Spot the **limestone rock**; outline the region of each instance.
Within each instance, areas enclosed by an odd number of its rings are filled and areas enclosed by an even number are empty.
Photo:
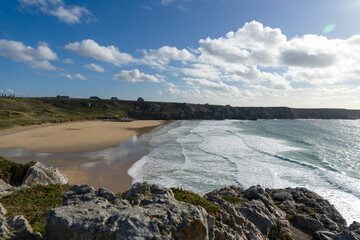
[[[47,238],[51,240],[64,239],[131,239],[161,239],[229,240],[300,239],[310,239],[315,238],[325,240],[359,240],[360,224],[355,222],[347,229],[345,221],[342,217],[330,203],[315,193],[303,188],[271,189],[264,189],[260,186],[255,186],[245,190],[233,186],[212,191],[204,196],[209,202],[219,207],[218,213],[214,216],[209,215],[204,208],[176,200],[172,190],[145,183],[135,183],[132,188],[119,196],[105,189],[96,190],[88,185],[74,185],[63,197],[63,206],[50,211],[47,218]]]
[[[7,195],[11,194],[11,193],[14,188],[14,187],[8,184],[4,181],[1,178],[0,181],[0,197],[3,197]]]
[[[34,240],[41,239],[41,236],[38,235],[33,233],[33,231],[31,227],[27,221],[23,216],[15,216],[9,220],[6,220],[0,221],[0,239],[22,240]]]
[[[2,221],[6,219],[5,217],[6,213],[6,210],[0,202],[0,221]]]
[[[135,184],[132,189],[123,194],[124,198],[117,196],[106,190],[102,189],[96,191],[90,187],[85,185],[72,187],[64,196],[64,206],[49,211],[46,228],[48,239],[132,239],[171,239],[175,237],[178,239],[191,239],[195,236],[199,239],[208,239],[208,216],[206,212],[203,208],[194,206],[190,204],[178,201],[169,194],[169,189],[157,187],[151,187],[147,184]],[[134,205],[129,205],[131,201]]]
[[[24,186],[28,186],[28,187],[36,185],[63,184],[68,184],[69,182],[68,178],[64,175],[56,168],[49,166],[47,166],[39,162],[36,162],[33,166],[29,167],[25,176],[22,183],[22,187]]]

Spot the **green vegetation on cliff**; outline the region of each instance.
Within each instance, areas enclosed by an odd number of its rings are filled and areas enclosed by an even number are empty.
[[[34,162],[30,162],[26,164],[25,165],[16,163],[5,159],[0,156],[0,179],[4,180],[8,184],[16,186],[20,186],[24,177],[25,177],[28,168],[34,164]]]
[[[193,192],[177,188],[171,188],[174,194],[174,196],[176,200],[186,202],[196,206],[200,206],[204,208],[207,212],[209,214],[215,216],[217,215],[220,209],[216,206],[204,198],[197,194],[193,193]]]
[[[9,219],[17,215],[23,215],[27,219],[34,230],[44,234],[45,230],[46,218],[49,211],[54,208],[58,207],[62,205],[62,195],[69,189],[69,185],[50,185],[46,186],[39,185],[29,188],[23,188],[14,192],[10,195],[3,197],[0,201],[3,205],[7,211],[6,217]]]
[[[231,119],[251,120],[262,119],[360,119],[360,110],[332,109],[298,109],[283,107],[235,107],[204,104],[173,103],[140,101],[128,101],[113,99],[101,99],[97,98],[87,99],[59,98],[8,98],[0,97],[0,129],[8,128],[16,126],[25,126],[46,123],[52,123],[81,120],[93,120],[97,119],[119,121],[131,119],[144,120],[175,120],[208,119],[214,120]]]
[[[92,107],[91,104],[94,100],[80,101],[65,99],[60,100],[55,98],[6,98],[0,97],[0,129],[9,128],[11,127],[35,125],[46,123],[56,123],[69,121],[102,119],[119,118],[123,118],[124,114],[122,110],[112,108],[109,106],[104,105],[103,107]]]

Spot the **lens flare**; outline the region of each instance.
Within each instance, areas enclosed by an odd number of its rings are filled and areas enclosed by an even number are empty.
[[[331,24],[330,24],[324,27],[322,31],[324,34],[327,34],[335,30],[336,26],[337,25],[333,23]]]

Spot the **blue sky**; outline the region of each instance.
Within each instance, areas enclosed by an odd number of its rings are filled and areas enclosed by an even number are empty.
[[[87,97],[95,95],[104,98],[115,96],[121,99],[133,100],[142,95],[146,100],[221,104],[230,104],[234,106],[272,106],[360,108],[360,16],[360,3],[356,0],[194,0],[72,0],[2,0],[0,4],[0,92],[20,96],[54,96],[58,94],[76,97]]]

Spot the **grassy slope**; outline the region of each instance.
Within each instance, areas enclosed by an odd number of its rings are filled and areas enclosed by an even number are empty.
[[[52,123],[77,120],[88,120],[102,118],[121,118],[125,117],[123,111],[115,108],[94,108],[79,104],[69,104],[66,100],[59,101],[54,98],[50,99],[24,98],[0,98],[0,129],[10,128],[18,126],[25,126],[44,123]]]
[[[40,232],[43,236],[45,232],[46,217],[49,211],[54,208],[58,207],[62,205],[62,195],[69,189],[69,185],[52,185],[44,186],[38,185],[33,187],[21,189],[7,196],[0,199],[0,201],[3,205],[7,211],[6,217],[9,219],[17,215],[23,215],[28,221],[35,231]]]
[[[34,187],[20,189],[7,196],[0,199],[0,201],[7,211],[6,217],[9,219],[16,215],[24,215],[32,226],[34,230],[44,234],[44,229],[46,222],[46,217],[51,208],[55,208],[62,205],[62,194],[66,192],[70,187],[67,185],[55,185],[43,186],[39,185]],[[20,186],[25,176],[27,169],[35,162],[30,162],[24,165],[15,163],[5,159],[0,156],[0,178],[6,182],[14,186]]]

